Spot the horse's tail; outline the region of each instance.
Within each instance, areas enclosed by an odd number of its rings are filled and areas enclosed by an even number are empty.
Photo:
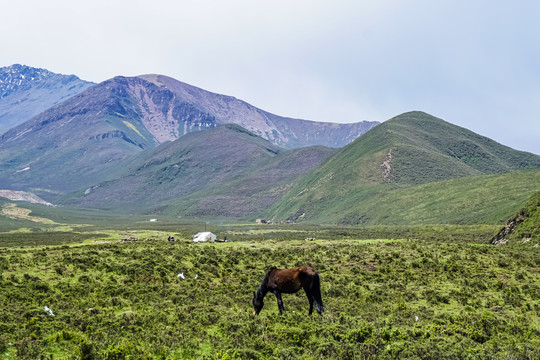
[[[312,293],[314,301],[314,304],[318,313],[321,314],[324,310],[324,308],[321,295],[319,274],[315,272],[314,277],[314,279],[312,289]]]

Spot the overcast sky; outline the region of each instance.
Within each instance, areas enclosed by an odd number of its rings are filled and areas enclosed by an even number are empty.
[[[540,154],[540,1],[456,0],[273,0],[180,0],[176,1],[100,0],[85,1],[65,0],[0,0],[0,67],[20,63],[99,82],[118,75],[129,76],[150,73],[167,75],[207,90],[237,97],[267,111],[284,116],[331,122],[383,121],[406,111],[421,110],[494,139],[511,147]]]

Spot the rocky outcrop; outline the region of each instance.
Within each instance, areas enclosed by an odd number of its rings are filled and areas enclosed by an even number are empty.
[[[523,242],[528,242],[533,238],[540,239],[540,192],[535,192],[529,199],[526,205],[515,215],[509,219],[507,223],[491,240],[491,244],[497,245],[506,243],[510,240],[519,239],[523,239]]]
[[[507,237],[514,232],[520,223],[524,221],[524,218],[522,214],[518,214],[517,216],[513,218],[508,221],[504,228],[503,228],[492,238],[491,243],[495,245],[506,244],[508,241]]]
[[[143,144],[137,143],[128,137],[126,133],[122,131],[116,130],[112,131],[111,131],[104,133],[98,134],[91,137],[90,136],[88,140],[101,140],[113,138],[119,138],[126,142],[136,146],[142,149],[145,149],[145,146]]]

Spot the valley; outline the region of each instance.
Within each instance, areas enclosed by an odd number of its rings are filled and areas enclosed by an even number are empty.
[[[66,208],[105,210],[118,213],[253,222],[256,218],[327,225],[502,224],[537,190],[540,156],[512,149],[490,139],[421,111],[401,114],[380,124],[364,121],[353,124],[331,124],[280,117],[256,108],[236,98],[210,92],[161,75],[142,75],[137,77],[116,77],[84,89],[8,131],[0,137],[0,190],[5,193],[28,192],[28,196]],[[4,83],[15,83],[33,69],[14,66],[7,68]],[[6,96],[30,92],[43,86],[37,80],[22,87],[6,88]],[[61,82],[69,79],[36,69]]]

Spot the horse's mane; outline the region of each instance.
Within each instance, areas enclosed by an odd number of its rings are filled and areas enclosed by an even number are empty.
[[[259,298],[264,297],[264,296],[267,292],[267,283],[270,275],[273,270],[278,269],[274,266],[272,266],[266,273],[258,289],[257,290],[257,298]]]

